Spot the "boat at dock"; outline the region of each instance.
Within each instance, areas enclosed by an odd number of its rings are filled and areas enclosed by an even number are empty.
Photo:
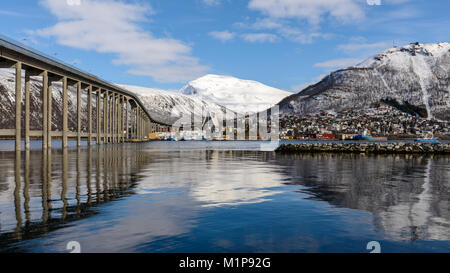
[[[420,138],[414,139],[414,142],[421,143],[435,143],[439,142],[439,139],[434,137],[432,133],[428,134],[423,138]]]
[[[372,141],[388,141],[388,138],[386,137],[371,137],[365,140]]]
[[[366,141],[388,141],[388,138],[383,136],[381,136],[375,137],[370,134],[370,131],[366,130],[365,129],[363,133],[358,135],[354,135],[353,139],[355,140]]]
[[[388,138],[386,137],[376,137],[369,135],[355,135],[353,139],[355,140],[366,141],[388,141]]]

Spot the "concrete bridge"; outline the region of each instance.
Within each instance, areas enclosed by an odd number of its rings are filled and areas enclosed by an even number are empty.
[[[15,68],[15,129],[0,128],[0,137],[15,137],[15,150],[21,150],[21,142],[23,136],[26,150],[30,149],[30,137],[42,139],[42,149],[51,148],[52,139],[58,138],[62,139],[62,149],[67,147],[69,138],[77,139],[77,145],[81,146],[81,140],[87,138],[89,146],[94,140],[96,144],[123,143],[127,141],[144,141],[150,132],[154,131],[156,124],[152,119],[143,104],[135,94],[128,91],[88,73],[83,72],[69,65],[63,63],[0,35],[0,68]],[[42,131],[30,131],[30,77],[42,77]],[[56,82],[61,82],[63,98],[62,115],[62,131],[52,131],[52,88]],[[77,91],[77,132],[70,131],[68,127],[68,86],[75,86]],[[82,93],[86,93],[88,98],[88,124],[86,132],[81,130],[82,114],[81,109],[82,99]],[[93,132],[93,104],[96,104],[96,133]],[[24,112],[22,108],[22,86],[23,74],[25,79],[24,106]],[[22,131],[22,113],[24,124],[24,131]],[[92,100],[95,94],[96,99]]]

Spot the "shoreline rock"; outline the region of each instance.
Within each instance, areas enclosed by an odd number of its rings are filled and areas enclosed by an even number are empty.
[[[315,153],[356,153],[379,154],[450,154],[450,143],[409,143],[401,142],[395,143],[385,142],[376,142],[372,143],[362,142],[358,143],[352,142],[350,143],[310,143],[288,144],[282,144],[275,152]]]

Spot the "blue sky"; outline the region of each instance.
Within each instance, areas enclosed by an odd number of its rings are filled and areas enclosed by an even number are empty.
[[[16,0],[3,2],[0,11],[0,33],[111,82],[167,89],[178,89],[189,81],[208,73],[229,75],[244,79],[256,80],[265,84],[290,91],[298,91],[307,84],[314,82],[333,70],[353,65],[375,53],[390,47],[416,41],[430,43],[450,40],[450,15],[450,1],[444,0],[238,0],[152,0],[148,1],[90,0]]]

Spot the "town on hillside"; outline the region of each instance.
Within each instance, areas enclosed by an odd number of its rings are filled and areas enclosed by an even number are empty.
[[[380,105],[379,107],[375,107],[363,110],[347,110],[339,113],[323,111],[317,114],[300,116],[291,114],[282,114],[280,118],[280,136],[281,140],[353,140],[355,137],[369,134],[376,137],[386,137],[389,139],[411,139],[424,136],[431,133],[442,139],[450,139],[450,129],[448,121],[443,121],[421,117],[418,115],[413,115],[400,111],[393,107],[388,105]]]

